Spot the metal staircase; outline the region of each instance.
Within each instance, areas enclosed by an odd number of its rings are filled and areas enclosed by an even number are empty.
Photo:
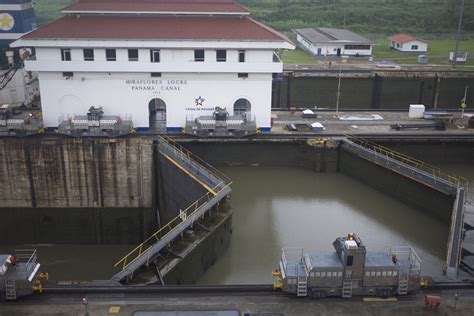
[[[397,291],[399,295],[406,295],[408,292],[408,288],[409,278],[407,274],[399,274],[399,284],[398,289]]]
[[[344,281],[343,279],[342,297],[345,298],[351,298],[352,296],[352,280],[348,279],[345,279]]]
[[[189,206],[184,210],[180,210],[179,214],[167,224],[156,232],[115,264],[115,267],[119,267],[120,271],[113,276],[111,280],[120,281],[128,277],[132,276],[134,272],[143,266],[147,266],[155,260],[161,250],[168,245],[196,222],[209,211],[226,196],[231,192],[230,185],[232,181],[216,169],[212,167],[193,155],[188,151],[168,138],[160,137],[158,147],[161,154],[199,183],[209,191]]]
[[[307,296],[308,293],[307,278],[308,280],[307,276],[298,276],[297,281],[297,296],[299,297],[303,297]]]
[[[9,300],[16,300],[17,298],[16,288],[16,284],[14,279],[5,279],[6,299]]]

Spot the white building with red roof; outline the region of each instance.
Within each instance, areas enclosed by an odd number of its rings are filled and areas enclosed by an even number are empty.
[[[261,130],[270,130],[271,98],[273,74],[283,72],[283,64],[273,51],[281,49],[294,49],[294,45],[283,35],[251,18],[248,10],[231,0],[81,0],[63,9],[64,17],[27,34],[13,44],[14,47],[35,47],[35,57],[25,62],[26,69],[39,73],[44,122],[48,127],[57,127],[59,118],[85,114],[90,106],[101,106],[106,114],[131,115],[135,126],[145,130],[150,129],[174,131],[181,130],[189,119],[212,114],[217,106],[226,107],[229,112],[253,119]]]
[[[390,42],[390,48],[401,52],[412,53],[426,53],[428,48],[428,42],[422,40],[410,35],[404,34],[396,34],[387,38]]]

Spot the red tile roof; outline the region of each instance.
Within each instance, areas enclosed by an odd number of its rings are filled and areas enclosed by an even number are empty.
[[[410,35],[404,34],[396,34],[398,35],[393,35],[387,38],[390,40],[390,41],[398,43],[404,43],[416,40],[418,40],[417,38]]]
[[[159,17],[145,16],[66,16],[29,33],[21,38],[26,39],[98,39],[121,40],[233,40],[256,41],[289,41],[285,36],[270,28],[250,18],[225,17],[179,17],[163,16]]]
[[[87,11],[102,12],[192,12],[196,12],[231,13],[249,14],[249,10],[231,0],[146,0],[81,0],[63,9],[63,12],[83,12]]]

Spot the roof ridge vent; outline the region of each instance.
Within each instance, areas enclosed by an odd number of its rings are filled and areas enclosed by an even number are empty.
[[[330,32],[324,31],[320,28],[315,28],[314,30],[318,32],[323,35],[332,40],[336,40],[338,39],[329,33]]]

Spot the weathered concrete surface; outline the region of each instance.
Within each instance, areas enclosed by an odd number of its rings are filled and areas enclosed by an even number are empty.
[[[208,269],[213,266],[220,256],[223,253],[228,249],[232,236],[232,210],[228,209],[214,212],[211,216],[201,223],[212,231],[204,232],[202,228],[196,227],[196,229],[201,230],[201,235],[204,233],[203,237],[199,238],[191,245],[190,249],[186,248],[184,252],[187,255],[182,259],[174,259],[175,262],[171,262],[170,271],[164,276],[165,284],[172,285],[191,284],[195,284]],[[200,234],[196,233],[197,237]]]
[[[419,183],[399,174],[377,165],[343,150],[340,150],[339,161],[339,171],[355,178],[385,193],[406,203],[426,211],[430,214],[447,223],[450,223],[454,198],[438,191],[432,189],[423,184]]]
[[[365,73],[355,72],[343,73],[340,88],[341,95],[339,109],[407,109],[409,104],[425,104],[428,108],[457,109],[464,94],[465,86],[474,86],[474,77],[472,73],[452,75],[406,71],[387,73],[377,71]],[[335,108],[339,74],[337,66],[330,72],[321,71],[313,73],[305,70],[300,70],[286,73],[283,80],[273,84],[272,108],[306,107]],[[467,104],[474,104],[474,94],[469,94]]]
[[[0,213],[3,220],[0,223],[0,237],[3,244],[33,243],[74,244],[108,244],[137,243],[156,228],[156,220],[153,209],[153,192],[154,188],[152,142],[144,138],[112,139],[85,139],[65,138],[57,136],[16,139],[12,138],[0,138]]]
[[[474,141],[455,142],[437,141],[438,142],[420,141],[399,141],[383,142],[377,142],[380,144],[395,150],[404,154],[432,164],[449,163],[474,164]]]
[[[303,167],[318,172],[335,172],[337,168],[337,158],[338,154],[337,147],[334,143],[328,140],[310,139],[309,140],[277,141],[251,141],[227,140],[223,142],[207,141],[194,141],[180,143],[185,147],[211,164],[216,165],[251,165],[282,166]]]
[[[154,211],[150,208],[72,208],[68,209],[58,208],[5,208],[0,210],[1,217],[0,226],[0,240],[2,244],[28,244],[32,243],[39,244],[136,244],[142,241],[156,229],[156,221]]]
[[[157,175],[158,179],[157,183],[159,195],[159,205],[160,221],[163,225],[165,224],[179,215],[180,210],[184,210],[197,200],[206,194],[207,190],[182,170],[175,165],[161,154],[157,154]]]
[[[54,137],[48,138],[32,138],[17,139],[9,138],[0,138],[0,203],[0,208],[23,207],[43,208],[102,207],[133,208],[152,207],[152,142],[145,139],[134,138],[120,139],[83,139]]]
[[[437,310],[424,309],[424,298],[422,294],[395,302],[364,302],[360,299],[350,300],[325,300],[299,299],[282,295],[260,294],[228,294],[224,293],[214,294],[133,294],[106,296],[95,294],[87,294],[88,304],[87,308],[90,315],[101,316],[111,315],[109,311],[111,307],[119,307],[118,315],[141,315],[136,312],[191,311],[204,311],[235,310],[252,315],[298,316],[311,315],[403,315],[471,315],[474,308],[474,296],[472,291],[461,291],[460,298],[455,307],[454,292],[433,293],[442,297],[442,303]],[[23,302],[0,304],[0,313],[7,315],[43,315],[47,316],[72,315],[84,315],[86,310],[81,297],[77,295],[72,297],[64,296],[54,296]]]

